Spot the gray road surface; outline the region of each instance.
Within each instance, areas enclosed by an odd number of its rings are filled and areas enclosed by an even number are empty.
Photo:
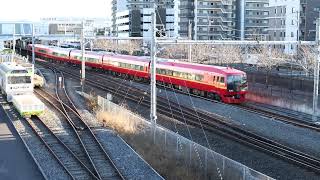
[[[8,118],[5,113],[2,107],[0,105],[0,179],[11,180],[24,180],[28,179],[37,180],[44,179],[37,166],[33,160],[31,156],[25,147],[22,141],[18,135],[14,128],[10,123]]]

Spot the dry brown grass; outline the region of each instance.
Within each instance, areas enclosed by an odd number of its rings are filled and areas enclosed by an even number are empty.
[[[90,92],[88,97],[86,99],[86,104],[88,108],[94,112],[97,111],[98,107],[98,102],[97,95],[96,97],[94,92]]]
[[[136,152],[142,156],[153,168],[166,179],[184,180],[203,179],[209,179],[210,174],[204,175],[203,169],[200,168],[197,159],[193,153],[191,163],[189,157],[183,153],[176,153],[175,147],[170,147],[166,145],[163,141],[158,141],[155,145],[153,141],[153,137],[149,134],[151,130],[140,120],[129,111],[126,105],[122,105],[121,107],[114,111],[108,110],[103,111],[99,109],[95,111],[97,119],[101,122],[106,126],[110,127],[119,133],[119,134],[130,146],[134,148]],[[92,108],[97,106],[97,102],[90,102]],[[88,101],[95,101],[95,98],[93,98]]]
[[[116,131],[121,134],[135,134],[139,133],[142,129],[142,127],[141,122],[137,121],[133,118],[131,117],[132,115],[124,109],[123,110],[111,111],[105,111],[99,110],[96,112],[96,116],[98,120],[102,122],[105,126],[109,126],[110,127]]]

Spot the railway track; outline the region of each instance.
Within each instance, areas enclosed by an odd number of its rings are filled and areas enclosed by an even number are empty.
[[[124,178],[110,157],[104,149],[91,130],[81,117],[74,106],[65,90],[64,85],[59,86],[59,83],[56,83],[57,87],[56,86],[55,91],[56,97],[40,89],[35,92],[41,97],[41,98],[45,100],[55,108],[65,119],[68,124],[72,126],[73,132],[78,138],[80,143],[83,147],[88,158],[89,158],[95,173],[99,179],[124,179]],[[64,78],[61,74],[62,81],[64,84]],[[55,71],[56,75],[59,74]],[[55,78],[58,80],[58,77]]]
[[[303,118],[305,119],[299,119],[295,117],[294,117],[288,113],[284,112],[284,113],[288,114],[286,115],[274,112],[258,106],[253,106],[245,104],[241,104],[243,105],[238,105],[240,108],[249,112],[253,112],[253,113],[257,114],[277,120],[290,124],[300,127],[306,128],[312,130],[319,131],[320,133],[320,126],[319,124],[315,124],[312,120],[306,117]]]
[[[90,179],[98,179],[82,162],[68,147],[67,145],[60,140],[50,128],[45,125],[42,121],[42,120],[35,116],[30,118],[26,119],[26,121],[29,126],[50,152],[52,153],[55,158],[72,179],[81,179],[85,180]]]
[[[159,97],[157,103],[158,113],[198,127],[200,127],[211,132],[218,133],[232,139],[266,152],[294,163],[302,167],[307,168],[315,172],[320,173],[320,159],[314,157],[281,144],[248,131],[226,119],[223,117],[211,114],[207,114],[171,101],[167,99]],[[125,89],[128,89],[127,85],[116,83],[116,86],[112,87],[111,84],[106,85],[106,82],[112,83],[112,81],[107,79],[100,78],[99,82],[96,76],[91,77],[91,75],[86,79],[86,83],[94,87],[111,92],[117,92],[117,96],[139,103],[144,106],[150,108],[150,97],[143,92],[137,90],[133,90],[129,92],[118,87],[121,87],[125,86]],[[59,69],[64,73],[72,77],[77,77],[79,76],[68,71]],[[142,101],[140,97],[144,97]]]
[[[255,107],[244,104],[240,105],[232,105],[224,104],[224,105],[233,107],[270,118],[289,124],[300,127],[309,129],[311,130],[320,131],[320,125],[312,122],[310,118],[306,119],[304,116],[303,119],[300,119],[291,115],[287,113],[277,113],[271,110],[264,108],[256,106]],[[128,88],[127,84],[119,82],[119,79],[116,79],[110,78],[110,75],[100,73],[98,74],[94,72],[87,71],[88,76],[86,80],[90,85],[100,88],[103,86],[103,82],[108,82],[116,84],[118,86],[115,88],[104,88],[104,90],[108,90],[116,95],[126,99],[133,100],[137,98],[129,95],[127,91],[127,96],[121,96],[122,91],[118,94],[115,94],[122,90],[121,89],[122,87],[126,89]],[[220,102],[200,96],[194,95],[174,88],[161,85],[157,85],[163,89],[169,89],[174,92],[178,92],[186,95],[195,97],[200,98],[204,100],[213,102],[214,103],[220,103]],[[130,86],[130,91],[139,94],[140,92],[139,101],[144,100],[144,98],[148,98],[145,92],[138,88]],[[64,72],[72,77],[76,77],[76,74],[69,71],[65,67],[62,66],[58,67],[64,69]],[[163,101],[167,100],[161,97],[157,97]],[[94,77],[95,80],[88,79]],[[47,64],[42,63],[43,66]]]

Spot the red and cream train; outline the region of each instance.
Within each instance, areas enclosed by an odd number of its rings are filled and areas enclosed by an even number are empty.
[[[176,88],[213,99],[220,100],[226,103],[241,103],[245,101],[245,96],[247,89],[246,75],[244,72],[228,67],[215,66],[183,62],[174,60],[162,59],[158,59],[157,64],[157,83]],[[103,69],[115,74],[128,76],[137,80],[149,80],[150,76],[149,70],[150,64],[150,59],[147,57],[143,57],[124,55],[115,54],[104,52],[85,52],[86,66]],[[67,62],[77,64],[81,64],[81,51],[77,50],[35,44],[35,52],[36,56],[41,58]],[[31,45],[29,45],[27,50],[31,50]]]

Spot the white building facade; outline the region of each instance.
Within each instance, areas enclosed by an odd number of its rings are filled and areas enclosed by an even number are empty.
[[[112,12],[113,26],[113,36],[120,37],[145,37],[145,40],[148,40],[151,35],[151,14],[153,11],[152,5],[148,1],[144,0],[139,0],[128,2],[128,0],[113,0],[112,5],[113,5]],[[178,7],[180,0],[170,0],[164,5],[158,7],[156,13],[157,18],[156,19],[157,28],[160,36],[167,37],[178,37],[179,28],[178,24],[179,20],[179,11]]]
[[[269,5],[269,25],[268,32],[270,41],[297,41],[299,36],[300,13],[300,0],[270,0]],[[285,53],[291,54],[296,52],[298,46],[294,45],[287,44],[278,46],[283,49]]]

